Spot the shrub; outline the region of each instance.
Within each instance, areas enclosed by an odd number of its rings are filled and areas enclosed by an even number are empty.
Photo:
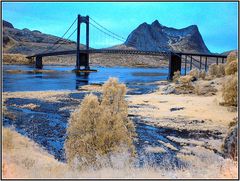
[[[225,69],[225,74],[227,75],[231,75],[236,73],[238,68],[238,64],[237,60],[235,60],[231,61],[231,62],[226,64]]]
[[[179,80],[181,84],[185,85],[189,85],[193,78],[193,77],[189,75],[187,75],[180,77],[180,79]]]
[[[224,64],[220,64],[217,66],[217,70],[216,75],[217,77],[221,77],[225,76],[225,65]]]
[[[181,75],[180,71],[176,71],[175,73],[174,71],[173,82],[177,82],[179,79]]]
[[[209,67],[208,71],[208,75],[212,77],[221,77],[225,75],[225,65],[223,64],[218,64],[220,65],[215,64],[211,64]]]
[[[199,77],[199,70],[195,69],[192,69],[189,73],[189,75],[198,79]]]
[[[203,70],[199,72],[199,78],[200,78],[204,80],[206,76],[206,72]]]
[[[229,53],[227,57],[227,64],[235,60],[237,60],[237,52],[232,51],[232,52]]]
[[[222,89],[222,95],[224,102],[224,104],[232,106],[237,106],[237,74],[233,75],[227,76],[223,84]]]
[[[209,67],[208,71],[208,75],[212,77],[215,77],[217,75],[217,71],[218,67],[217,64],[211,64]]]
[[[91,95],[86,96],[82,102],[80,107],[78,108],[72,113],[67,131],[68,137],[65,142],[66,157],[70,166],[74,166],[76,160],[78,168],[84,168],[90,166],[101,167],[106,163],[102,163],[98,158],[107,158],[109,164],[111,165],[111,154],[122,152],[124,150],[134,155],[134,148],[132,140],[134,133],[134,127],[132,122],[128,118],[127,102],[124,99],[126,91],[126,88],[124,84],[118,84],[117,79],[109,79],[107,83],[104,83],[102,101],[98,101],[97,96]]]

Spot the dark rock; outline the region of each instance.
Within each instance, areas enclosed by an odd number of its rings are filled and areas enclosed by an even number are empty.
[[[3,27],[11,28],[15,28],[14,27],[10,22],[3,20]]]
[[[237,160],[237,150],[238,146],[237,142],[238,132],[238,125],[234,125],[236,126],[232,127],[224,141],[223,148],[223,152],[225,157],[230,158],[234,160]]]
[[[171,113],[173,111],[183,110],[185,108],[183,107],[175,107],[170,109]]]
[[[163,94],[172,94],[176,93],[175,86],[171,85],[168,85],[164,87],[163,90]]]
[[[33,30],[32,32],[37,33],[42,33],[42,32],[37,30]]]
[[[191,81],[193,82],[197,81],[197,78],[195,77],[193,77]]]
[[[204,42],[200,33],[197,26],[193,25],[182,29],[177,29],[161,25],[156,19],[151,25],[144,23],[140,25],[133,31],[131,33],[124,44],[135,48],[139,50],[148,51],[155,51],[168,50],[181,51],[199,53],[210,53]]]
[[[31,31],[27,28],[24,28],[23,31]]]

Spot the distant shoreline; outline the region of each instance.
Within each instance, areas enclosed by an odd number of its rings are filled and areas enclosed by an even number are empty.
[[[90,66],[94,66],[113,67],[118,66],[127,67],[154,68],[163,68],[168,67],[168,62],[165,60],[157,60],[155,57],[154,59],[150,57],[150,58],[144,56],[140,56],[138,57],[134,56],[116,57],[116,55],[110,55],[110,57],[109,58],[103,54],[102,55],[98,54],[96,55],[92,55],[90,58]],[[3,54],[3,65],[34,65],[34,60],[30,60],[26,58],[26,55],[20,54],[5,54],[7,53]],[[45,59],[43,59],[43,64],[45,65],[58,66],[71,66],[69,65],[75,66],[75,56],[70,56],[68,57],[49,57]]]

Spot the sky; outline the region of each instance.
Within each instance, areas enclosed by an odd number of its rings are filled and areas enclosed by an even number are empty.
[[[234,49],[237,49],[238,43],[238,6],[237,2],[184,2],[168,2],[113,2],[42,2],[3,2],[2,14],[4,19],[12,23],[14,27],[20,29],[27,28],[31,30],[38,30],[44,33],[55,35],[61,37],[76,18],[79,13],[83,16],[88,15],[103,26],[106,27],[113,32],[125,38],[136,28],[143,22],[150,24],[155,20],[158,20],[162,25],[179,29],[192,25],[197,25],[205,43],[211,52],[216,53],[220,53]],[[93,27],[90,26],[90,47],[99,48],[108,45],[119,44],[123,42],[108,38]],[[85,35],[81,32],[81,43],[84,43]],[[76,23],[68,33],[70,34],[76,27]],[[76,41],[76,32],[71,38],[72,40]],[[83,25],[83,31],[85,31],[85,27]]]

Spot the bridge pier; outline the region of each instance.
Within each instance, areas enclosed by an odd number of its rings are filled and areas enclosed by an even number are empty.
[[[182,64],[181,58],[181,54],[171,52],[169,58],[169,68],[168,79],[171,80],[172,80],[174,73],[174,72],[179,71],[181,72],[181,62]]]
[[[35,68],[40,69],[42,69],[43,66],[42,61],[42,57],[40,56],[36,56],[35,61]]]
[[[80,70],[80,67],[83,66],[84,66],[84,70],[90,70],[89,63],[89,53],[79,53],[79,57],[78,55],[79,59],[78,58],[77,63],[76,70]]]

